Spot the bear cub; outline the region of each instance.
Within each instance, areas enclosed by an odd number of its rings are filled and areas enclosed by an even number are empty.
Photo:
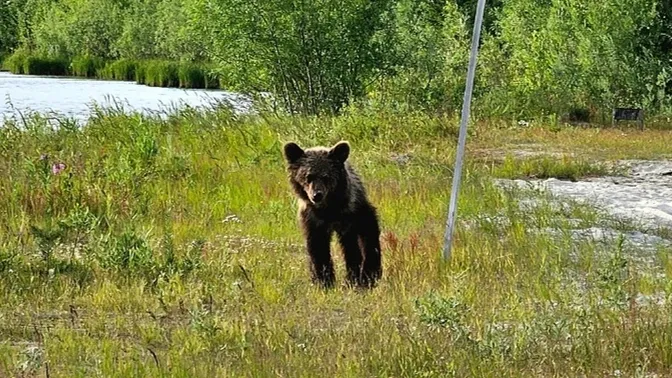
[[[369,202],[361,180],[348,161],[350,150],[349,142],[341,141],[331,148],[315,147],[304,150],[298,144],[291,142],[284,144],[284,156],[286,160],[290,183],[294,193],[299,199],[298,216],[311,262],[312,280],[326,288],[334,287],[335,276],[330,249],[331,234],[336,233],[345,260],[348,283],[360,287],[373,287],[382,274],[379,221],[375,207]]]

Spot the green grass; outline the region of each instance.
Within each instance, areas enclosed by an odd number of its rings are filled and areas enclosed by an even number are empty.
[[[214,66],[210,65],[187,62],[181,62],[178,69],[179,85],[182,88],[199,88],[216,89],[220,88],[220,77],[213,72]]]
[[[102,75],[101,69],[102,71],[107,63],[104,60],[96,57],[82,56],[82,57],[74,57],[70,65],[71,69],[70,70],[74,76],[78,76],[92,78],[101,77]]]
[[[139,64],[137,61],[126,59],[115,60],[117,61],[108,62],[103,69],[100,74],[101,78],[111,80],[117,80],[132,81],[136,80],[136,71],[138,68]]]
[[[223,87],[219,76],[213,72],[214,66],[210,64],[187,62],[175,62],[155,60],[139,60],[123,59],[111,61],[106,61],[100,58],[84,56],[76,57],[71,60],[63,58],[44,58],[20,50],[0,61],[2,68],[16,74],[47,75],[68,75],[109,80],[116,80],[135,81],[140,84],[161,87],[198,88],[218,89]]]
[[[493,170],[493,175],[504,178],[513,179],[538,179],[555,178],[563,180],[577,181],[579,179],[591,176],[602,176],[609,172],[609,169],[599,164],[592,163],[584,160],[566,156],[560,157],[555,157],[543,156],[534,158],[520,159],[516,159],[509,154],[501,165],[496,166]]]
[[[150,86],[167,87],[178,87],[179,85],[178,64],[174,62],[162,61],[148,61],[144,63],[145,65],[145,74],[144,83]]]
[[[162,119],[101,109],[84,128],[51,129],[43,118],[33,117],[23,130],[10,123],[0,129],[1,178],[0,185],[0,307],[0,376],[37,375],[55,377],[92,376],[260,377],[283,376],[395,377],[610,376],[619,370],[624,376],[669,375],[672,361],[672,316],[670,305],[634,301],[635,296],[669,296],[672,265],[667,249],[651,256],[651,264],[642,263],[639,252],[624,244],[571,240],[571,227],[617,226],[586,205],[556,206],[545,194],[496,189],[491,182],[492,176],[523,177],[535,173],[571,175],[598,174],[602,171],[563,159],[499,161],[494,150],[509,154],[527,146],[551,146],[566,153],[634,157],[662,151],[672,143],[670,133],[606,131],[597,138],[591,130],[565,129],[559,131],[495,129],[488,123],[475,124],[470,140],[452,262],[439,261],[458,125],[455,119],[405,115],[351,115],[334,118],[235,116],[226,111],[178,111]],[[332,144],[344,138],[352,143],[352,158],[382,219],[384,275],[379,287],[367,293],[340,287],[324,293],[310,284],[302,237],[296,223],[296,205],[287,182],[281,152],[282,143],[292,139],[304,146]],[[339,282],[343,283],[343,267],[338,250],[334,250]],[[535,208],[519,206],[530,197],[536,200]],[[66,169],[54,175],[52,166],[63,162]]]
[[[195,64],[188,63],[184,63],[179,65],[178,70],[179,86],[183,88],[205,88],[206,84],[206,72],[202,66]]]
[[[135,81],[140,84],[147,84],[146,77],[147,64],[144,64],[147,62],[138,62],[135,66],[134,74],[135,76]]]
[[[29,54],[21,50],[19,50],[5,59],[3,65],[5,69],[15,74],[46,75],[63,76],[69,74],[69,64],[67,60],[59,58],[54,58],[42,57]]]
[[[68,75],[68,61],[64,59],[30,56],[25,59],[23,73],[30,75],[40,75],[63,76]]]

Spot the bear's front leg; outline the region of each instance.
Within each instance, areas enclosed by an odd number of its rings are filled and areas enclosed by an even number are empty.
[[[326,226],[310,219],[310,216],[302,215],[304,234],[306,241],[306,247],[311,260],[313,281],[318,283],[325,288],[332,288],[335,282],[335,274],[330,251],[330,240],[331,234]]]
[[[357,234],[354,231],[350,230],[346,232],[339,232],[339,241],[346,264],[348,282],[352,285],[363,286],[362,273],[363,254],[359,243]]]

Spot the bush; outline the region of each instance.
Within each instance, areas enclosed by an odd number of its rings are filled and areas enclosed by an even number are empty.
[[[27,56],[23,62],[23,73],[31,75],[42,75],[63,76],[68,74],[68,67],[69,65],[67,60],[62,58],[49,58],[34,56]]]
[[[152,269],[156,264],[152,250],[148,245],[145,239],[132,232],[126,232],[119,236],[112,238],[111,242],[106,254],[100,256],[100,262],[103,267],[117,270],[131,274],[136,273],[144,273]]]
[[[3,68],[8,70],[12,73],[17,74],[24,74],[24,65],[27,55],[24,51],[18,50],[3,61]]]
[[[330,0],[318,2],[301,2],[300,5],[288,7],[285,1],[265,1],[263,6],[248,2],[215,2],[211,5],[196,8],[194,17],[197,28],[213,34],[205,38],[213,41],[210,58],[215,58],[231,77],[237,91],[275,91],[277,100],[287,111],[311,114],[338,113],[354,98],[360,97],[365,93],[367,85],[377,77],[385,67],[389,45],[386,40],[381,40],[378,36],[385,33],[383,18],[394,2],[383,0],[371,2]],[[282,14],[281,20],[269,27],[266,20],[275,20],[278,14]]]

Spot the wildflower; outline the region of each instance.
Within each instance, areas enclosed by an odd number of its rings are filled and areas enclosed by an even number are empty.
[[[40,155],[40,160],[43,161],[47,160],[49,157],[49,155],[45,153],[44,153]]]
[[[55,175],[60,174],[64,169],[65,171],[66,166],[64,163],[57,163],[52,166],[52,173]]]

